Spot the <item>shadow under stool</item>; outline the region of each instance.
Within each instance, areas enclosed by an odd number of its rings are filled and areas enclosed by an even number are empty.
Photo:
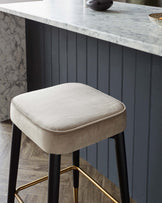
[[[125,148],[124,135],[124,130],[126,126],[126,108],[124,104],[116,99],[84,84],[78,83],[67,83],[55,86],[22,94],[13,98],[11,104],[10,116],[13,123],[13,128],[11,152],[8,193],[8,203],[14,203],[15,196],[19,203],[24,203],[19,194],[19,191],[48,179],[48,203],[59,203],[59,192],[60,174],[68,171],[73,170],[74,203],[78,203],[79,171],[85,176],[106,195],[114,202],[119,202],[113,197],[84,171],[79,166],[79,151],[80,149],[108,138],[113,138],[115,142],[119,181],[121,197],[121,203],[130,203],[128,184],[128,180]],[[49,154],[49,169],[48,176],[32,182],[16,189],[17,176],[18,168],[21,139],[21,133],[23,132],[27,136],[44,151]],[[60,171],[61,154],[73,153],[73,165]]]

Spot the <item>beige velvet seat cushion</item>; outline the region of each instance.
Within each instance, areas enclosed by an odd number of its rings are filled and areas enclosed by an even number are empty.
[[[10,115],[13,122],[18,128],[32,140],[43,150],[48,153],[62,154],[72,152],[122,132],[126,126],[126,109],[123,103],[93,88],[83,84],[77,83],[66,83],[64,84],[22,94],[12,99],[11,106]]]

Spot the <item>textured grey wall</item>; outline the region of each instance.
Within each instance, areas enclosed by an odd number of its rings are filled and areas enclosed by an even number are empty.
[[[11,98],[18,94],[22,93],[22,92],[26,91],[26,57],[25,34],[25,21],[24,19],[0,12],[0,122],[9,118],[9,107]]]
[[[131,49],[71,32],[31,21],[27,21],[27,33],[28,89],[31,90],[49,86],[65,82],[69,82],[76,81],[88,84],[123,101],[127,107],[128,122],[126,132],[126,146],[128,163],[129,179],[129,184],[131,196],[139,203],[156,203],[161,202],[162,196],[161,190],[162,188],[162,163],[161,159],[162,155],[162,88],[162,57],[160,57]],[[106,140],[82,150],[80,154],[102,173],[115,183],[118,184],[116,165],[115,153],[113,140]]]

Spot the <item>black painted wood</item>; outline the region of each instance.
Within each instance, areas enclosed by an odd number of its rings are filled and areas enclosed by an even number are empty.
[[[68,72],[68,81],[72,82],[76,82],[77,71],[76,67],[77,63],[76,62],[77,59],[76,54],[77,56],[76,49],[76,42],[77,44],[76,37],[76,33],[70,32],[68,32],[68,36],[67,43],[68,41],[67,50],[68,48],[67,53],[68,59],[67,57],[68,62],[67,60]]]
[[[60,169],[61,159],[61,155],[50,154],[49,157],[49,167],[48,184],[48,203],[59,203],[59,193],[60,177]]]
[[[68,81],[68,74],[67,59],[68,61],[67,50],[68,50],[67,47],[68,44],[67,39],[68,39],[67,36],[67,31],[65,30],[59,29],[59,60],[60,76],[60,83],[64,83]]]
[[[125,134],[126,148],[128,165],[129,185],[131,196],[139,203],[152,203],[160,202],[162,198],[161,187],[162,189],[162,178],[161,174],[162,168],[162,163],[161,159],[162,153],[161,147],[162,141],[161,137],[162,127],[162,79],[162,58],[148,54],[135,50],[85,36],[28,20],[26,20],[27,54],[28,90],[38,89],[50,85],[66,82],[71,82],[76,81],[88,84],[105,92],[110,94],[118,99],[123,100],[127,107],[127,114],[128,118],[127,127]],[[101,172],[118,185],[118,179],[115,158],[114,142],[105,140],[97,144],[81,150],[81,156],[87,160]],[[45,50],[50,53],[45,54]]]
[[[51,40],[52,46],[51,50],[52,48],[51,58],[52,68],[51,73],[52,71],[51,75],[52,73],[52,84],[55,85],[59,84],[60,82],[59,78],[60,78],[59,62],[59,29],[58,29],[54,27],[52,27],[52,29],[51,33],[52,31],[51,35],[52,33]]]
[[[77,44],[76,50],[77,64],[76,69],[77,67],[77,81],[85,84],[87,83],[87,40],[86,36],[78,34],[77,35],[77,42],[76,46]]]
[[[95,88],[97,88],[97,87],[98,67],[97,68],[98,62],[98,55],[97,57],[98,51],[97,53],[98,44],[97,39],[91,38],[87,38],[87,84]],[[94,145],[89,146],[87,152],[87,159],[92,165],[96,167],[98,166],[97,159],[97,152],[98,144],[94,144]]]
[[[26,36],[27,42],[26,40],[27,56],[27,63],[28,71],[27,69],[28,87],[28,91],[38,89],[44,87],[45,87],[45,81],[44,74],[45,70],[44,59],[45,61],[44,54],[44,25],[39,23],[35,23],[34,21],[26,20]]]
[[[152,67],[151,76],[152,74],[151,83],[151,90],[150,95],[151,93],[150,110],[150,121],[149,125],[150,127],[148,149],[148,174],[147,179],[148,177],[147,184],[148,188],[147,195],[147,202],[150,203],[156,202],[160,202],[162,198],[161,187],[162,189],[162,174],[161,176],[162,170],[162,118],[162,95],[161,97],[162,91],[162,57],[154,56],[153,55],[152,62]]]
[[[74,188],[78,188],[79,186],[79,171],[77,170],[73,170],[73,186]],[[73,165],[79,167],[79,165],[80,153],[78,149],[77,151],[73,152]]]
[[[123,49],[121,46],[113,44],[111,44],[110,47],[110,69],[110,95],[120,100],[122,100],[122,73],[123,75],[122,71],[123,65],[122,66],[123,60]],[[109,143],[109,177],[114,183],[118,185],[117,167],[116,162],[115,155],[114,140],[110,140]]]
[[[136,197],[137,202],[146,202],[147,196],[147,181],[148,175],[147,171],[148,153],[148,141],[150,130],[149,131],[150,107],[150,88],[151,82],[150,84],[151,77],[150,72],[151,74],[151,55],[142,52],[138,52],[137,54],[136,63],[136,79],[135,100],[135,109],[134,138],[134,155],[133,159],[134,163],[133,168],[133,197]]]
[[[76,56],[77,60],[76,69],[77,76],[76,74],[77,80],[77,82],[80,82],[86,84],[87,80],[87,40],[86,36],[78,34],[77,33],[76,50]],[[80,152],[81,156],[85,159],[87,159],[87,148],[83,148],[85,149],[81,149]]]
[[[128,182],[127,164],[126,156],[125,143],[124,133],[123,132],[113,137],[115,141],[116,155],[118,171],[119,182],[120,188],[121,203],[130,203],[129,191]]]
[[[52,51],[52,34],[51,30],[52,28],[48,26],[46,26],[44,25],[43,27],[44,31],[43,29],[44,39],[43,43],[44,49],[44,56],[43,54],[44,62],[44,83],[45,87],[48,87],[52,85],[52,53],[51,55]]]
[[[19,158],[20,151],[21,139],[21,130],[16,127],[18,126],[13,125],[12,140],[11,146],[10,163],[9,177],[8,188],[8,192],[7,203],[14,203],[15,197],[16,186],[18,170]]]
[[[136,68],[136,50],[128,48],[124,48],[123,53],[123,101],[125,104],[127,108],[127,127],[125,131],[125,133],[126,151],[130,153],[127,153],[128,171],[130,194],[132,197],[133,189],[133,170],[134,162],[133,164],[134,140],[134,119],[135,113],[134,115],[135,109],[135,92]]]
[[[109,54],[109,43],[105,43],[105,41],[103,41],[99,40],[98,43],[98,89],[107,94],[109,93],[109,65],[110,59]],[[108,176],[108,171],[109,173],[108,167],[109,155],[108,151],[109,139],[102,141],[99,143],[98,144],[98,149],[97,153],[98,159],[98,169],[103,175]],[[103,158],[104,155],[104,160]]]

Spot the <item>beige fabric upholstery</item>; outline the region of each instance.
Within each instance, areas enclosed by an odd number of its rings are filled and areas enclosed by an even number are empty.
[[[107,95],[93,88],[83,84],[77,83],[66,83],[64,84],[22,94],[12,99],[11,106],[10,115],[13,122],[18,128],[32,140],[43,150],[48,153],[62,154],[72,152],[107,138],[124,131],[126,124],[126,109],[124,104],[110,96]]]

